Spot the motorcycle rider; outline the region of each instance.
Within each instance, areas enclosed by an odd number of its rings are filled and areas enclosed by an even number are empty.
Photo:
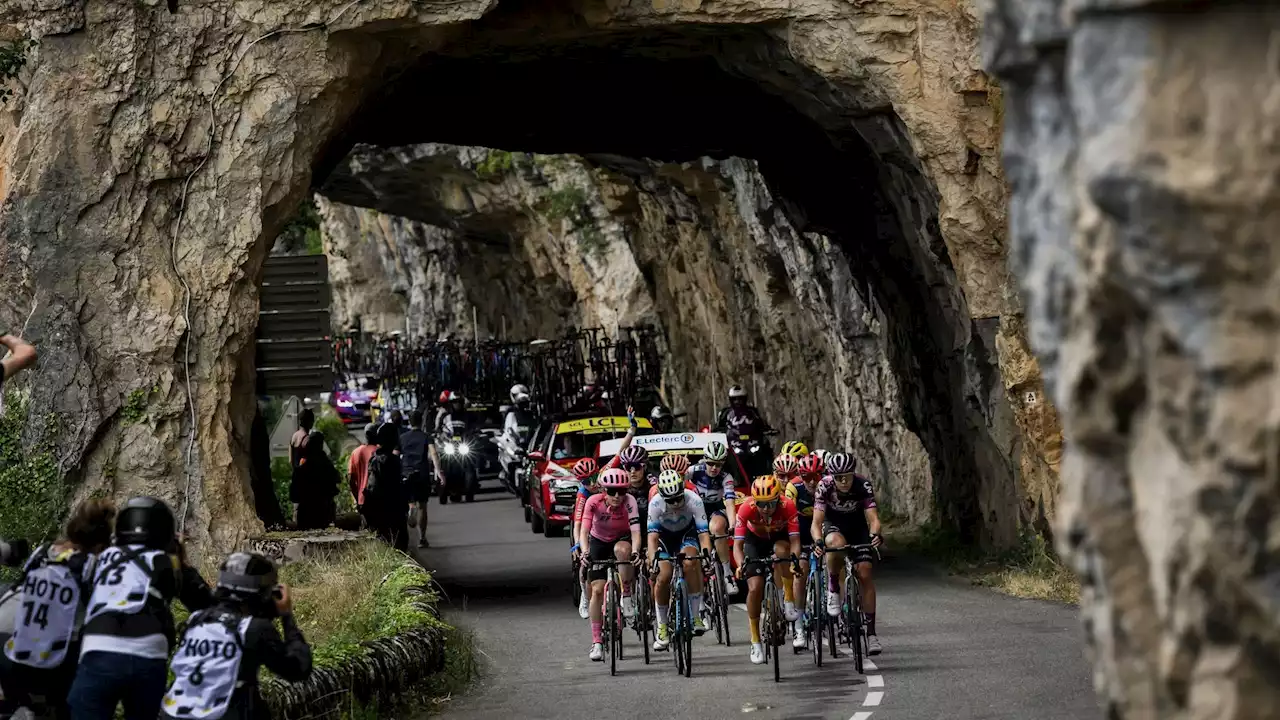
[[[764,419],[757,408],[748,403],[748,395],[742,386],[734,385],[728,391],[729,405],[720,411],[714,429],[718,432],[725,432],[731,444],[747,465],[748,475],[764,474],[768,473],[768,463],[772,455],[772,450],[765,438],[766,434],[773,433],[773,429]],[[758,448],[754,453],[749,450],[754,447]]]
[[[459,393],[450,391],[446,414],[440,419],[437,437],[439,442],[449,442],[452,437],[459,437],[468,442],[477,427],[476,419],[466,408],[466,399]],[[461,463],[465,477],[463,483],[463,490],[469,502],[478,482],[474,461],[470,457],[445,460],[446,465]],[[447,495],[441,492],[441,504],[445,504]]]
[[[669,408],[664,405],[656,405],[652,410],[650,414],[650,421],[656,433],[661,434],[669,433],[673,431],[674,423],[674,417]]]
[[[227,720],[270,720],[272,712],[260,692],[259,675],[263,666],[289,682],[304,681],[312,671],[312,652],[292,614],[292,600],[287,586],[277,584],[277,571],[272,561],[256,553],[236,552],[222,563],[214,593],[215,605],[190,616],[170,665],[173,680],[164,696],[163,709],[170,718],[206,717]],[[276,629],[274,619],[279,618],[284,636]]]
[[[504,420],[503,432],[499,442],[501,454],[500,460],[503,476],[509,487],[514,490],[514,470],[519,461],[520,454],[524,449],[537,418],[531,408],[531,396],[527,386],[520,384],[512,385],[509,393],[512,404]]]
[[[442,390],[438,398],[435,415],[432,426],[434,435],[440,435],[441,422],[448,413],[451,398],[456,394],[449,390]]]

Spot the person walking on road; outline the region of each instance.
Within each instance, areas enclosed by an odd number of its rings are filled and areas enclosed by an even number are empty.
[[[399,451],[399,431],[394,425],[387,423],[380,426],[377,431],[377,449],[369,462],[368,477],[364,492],[366,518],[370,519],[371,526],[379,536],[398,550],[408,551],[407,500],[404,490],[404,476]]]
[[[367,482],[369,462],[376,450],[377,444],[376,435],[378,424],[370,423],[365,426],[364,435],[365,443],[354,450],[349,457],[348,468],[348,479],[349,489],[359,512],[364,515],[364,492]],[[371,528],[374,524],[369,520],[368,524]]]
[[[334,523],[336,516],[335,496],[340,482],[339,474],[326,452],[325,436],[320,431],[314,431],[309,434],[304,447],[303,455],[294,471],[290,487],[290,497],[295,509],[295,523],[298,530],[323,529]]]
[[[400,433],[400,455],[410,510],[409,527],[417,526],[420,532],[419,548],[428,548],[427,531],[429,501],[434,483],[443,483],[443,477],[439,469],[437,449],[432,436],[423,427],[425,414],[420,409],[412,413],[410,427]]]

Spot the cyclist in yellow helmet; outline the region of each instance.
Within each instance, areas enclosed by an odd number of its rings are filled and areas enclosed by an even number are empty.
[[[738,568],[738,576],[748,578],[747,608],[751,638],[750,660],[754,664],[761,664],[765,661],[764,650],[760,635],[759,622],[765,582],[763,575],[769,568],[759,560],[775,555],[779,558],[789,558],[800,553],[798,514],[794,501],[783,496],[783,484],[773,474],[756,477],[752,484],[750,499],[739,506],[735,528],[734,553]],[[788,562],[774,565],[775,583],[786,591],[792,588],[791,566]],[[784,613],[788,622],[794,622],[798,617],[793,601],[786,601],[784,605]]]

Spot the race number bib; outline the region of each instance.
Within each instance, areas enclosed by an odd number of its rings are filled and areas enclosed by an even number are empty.
[[[170,665],[174,680],[163,700],[163,711],[172,718],[197,718],[203,720],[217,720],[225,714],[235,691],[247,633],[251,618],[221,615],[202,615],[193,618],[177,647]]]
[[[151,571],[144,569],[154,567],[152,559],[164,553],[153,550],[132,550],[125,548],[111,547],[101,555],[95,572],[93,589],[86,617],[86,623],[104,612],[116,612],[134,615],[143,608],[151,589]]]
[[[75,631],[81,593],[74,573],[66,565],[50,563],[33,569],[27,573],[18,598],[13,634],[5,645],[5,653],[9,660],[34,668],[47,669],[59,667],[65,659],[69,644]]]

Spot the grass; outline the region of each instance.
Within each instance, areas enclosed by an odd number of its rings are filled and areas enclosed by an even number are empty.
[[[990,588],[1011,596],[1049,600],[1070,604],[1079,604],[1080,585],[1075,573],[1063,564],[1043,537],[1030,528],[1024,529],[1016,547],[1002,552],[985,552],[961,543],[953,533],[931,523],[916,529],[885,527],[886,541],[891,548],[920,556],[943,565],[949,572],[967,579],[975,585]]]

